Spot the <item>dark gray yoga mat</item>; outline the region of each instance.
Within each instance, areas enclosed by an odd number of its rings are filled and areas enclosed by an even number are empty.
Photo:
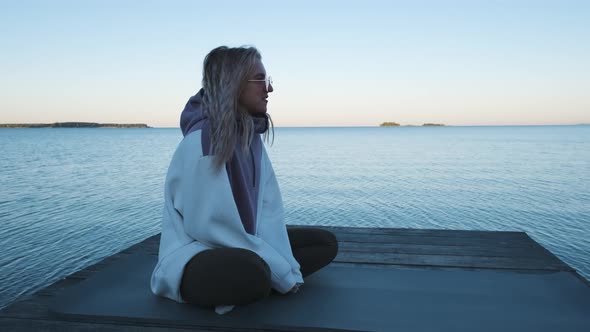
[[[143,253],[136,253],[117,262],[57,296],[51,309],[61,318],[94,321],[121,321],[126,323],[212,327],[231,327],[288,330],[294,331],[331,329],[378,331],[590,331],[590,288],[568,272],[522,273],[511,271],[480,270],[474,271],[460,270],[404,269],[388,266],[353,266],[331,265],[308,277],[298,293],[286,296],[274,295],[262,301],[246,306],[239,306],[229,313],[220,316],[213,311],[175,302],[154,296],[149,289],[149,279],[157,258]]]

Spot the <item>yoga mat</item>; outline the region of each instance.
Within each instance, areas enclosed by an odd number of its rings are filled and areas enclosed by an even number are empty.
[[[153,295],[149,288],[150,277],[157,257],[138,252],[120,260],[57,295],[51,309],[58,317],[80,321],[119,321],[136,325],[149,324],[179,326],[272,329],[290,331],[347,330],[378,331],[590,331],[590,288],[568,272],[523,272],[495,270],[469,270],[449,269],[441,270],[420,268],[412,269],[389,266],[351,265],[330,265],[308,277],[298,293],[285,296],[275,294],[264,300],[245,306],[237,306],[228,314],[218,315],[213,311],[186,304],[181,304]]]

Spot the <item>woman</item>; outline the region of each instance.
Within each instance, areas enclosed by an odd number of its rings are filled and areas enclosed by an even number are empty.
[[[267,113],[267,97],[274,89],[262,63],[260,53],[253,47],[230,48],[222,46],[211,51],[204,60],[202,88],[196,95],[190,98],[181,116],[181,127],[184,137],[174,153],[165,181],[165,203],[158,263],[152,275],[151,288],[155,294],[180,302],[187,302],[206,307],[247,304],[265,298],[274,290],[282,294],[297,292],[305,277],[330,263],[336,255],[338,248],[335,236],[327,230],[306,228],[286,229],[281,196],[277,181],[260,136],[263,133],[268,141],[268,130],[272,123]]]

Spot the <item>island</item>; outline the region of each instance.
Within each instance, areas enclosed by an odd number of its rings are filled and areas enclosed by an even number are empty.
[[[400,126],[400,124],[395,122],[384,122],[379,126],[382,127],[393,127]]]
[[[144,124],[137,123],[133,124],[127,124],[105,123],[83,122],[58,122],[54,123],[38,123],[28,124],[24,123],[6,124],[0,124],[0,128],[152,128]]]

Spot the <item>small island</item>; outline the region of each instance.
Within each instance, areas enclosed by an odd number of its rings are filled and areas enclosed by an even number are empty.
[[[400,125],[399,123],[393,122],[382,122],[384,123],[380,124],[380,127],[399,127]],[[430,123],[425,123],[421,126],[445,126],[444,124]],[[413,127],[416,125],[403,125],[409,127]]]
[[[54,123],[40,123],[28,124],[24,123],[6,124],[0,124],[0,128],[152,128],[144,124],[137,123],[135,124],[127,124],[105,123],[83,122],[58,122]]]
[[[395,122],[384,122],[379,126],[382,127],[393,127],[400,126],[400,124]]]

